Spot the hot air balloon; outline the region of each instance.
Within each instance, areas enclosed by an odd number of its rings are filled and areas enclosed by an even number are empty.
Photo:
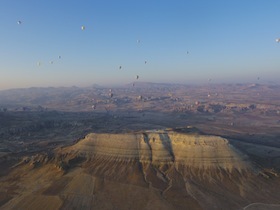
[[[85,26],[81,26],[81,30],[85,30]]]

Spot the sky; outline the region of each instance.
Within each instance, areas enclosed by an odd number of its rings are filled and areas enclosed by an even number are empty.
[[[280,83],[280,44],[275,41],[280,35],[280,0],[274,0],[139,0],[81,0],[77,1],[55,0],[0,0],[0,89],[35,87],[79,86],[83,87],[95,84],[104,85],[122,85],[135,82],[135,76],[139,75],[138,81],[191,84],[222,83]]]

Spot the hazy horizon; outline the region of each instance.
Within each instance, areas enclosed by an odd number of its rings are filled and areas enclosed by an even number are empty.
[[[54,1],[40,2],[32,0],[25,2],[15,0],[0,2],[0,23],[3,29],[0,35],[1,42],[0,63],[0,90],[18,88],[58,86],[88,86],[95,84],[106,86],[124,85],[138,81],[144,82],[194,84],[218,83],[275,83],[279,84],[280,46],[275,40],[280,37],[278,26],[280,2],[275,0],[267,1],[241,1],[227,2],[218,0],[212,1],[178,1],[174,2],[162,1],[149,1],[133,2],[124,0],[116,2],[112,1],[106,2],[87,1],[79,2],[58,2]],[[134,78],[139,74],[139,79]]]

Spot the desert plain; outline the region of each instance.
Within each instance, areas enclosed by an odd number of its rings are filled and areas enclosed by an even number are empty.
[[[140,82],[119,87],[103,87],[95,85],[91,87],[32,88],[7,90],[0,91],[0,209],[160,209],[241,209],[252,210],[265,209],[272,210],[280,208],[280,85],[262,84],[216,84],[192,85],[145,83]]]

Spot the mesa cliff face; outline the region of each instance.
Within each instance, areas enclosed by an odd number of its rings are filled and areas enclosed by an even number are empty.
[[[66,148],[59,152],[61,154],[74,155],[84,157],[87,159],[93,159],[97,157],[102,157],[106,159],[111,159],[117,161],[138,161],[142,163],[161,164],[180,164],[201,169],[214,168],[218,168],[226,170],[231,170],[235,169],[239,171],[251,167],[249,163],[246,156],[234,149],[225,138],[214,136],[177,133],[172,131],[168,132],[164,131],[148,131],[141,133],[115,134],[101,134],[91,133],[74,145],[70,147]]]
[[[30,159],[26,159],[17,166],[11,174],[9,180],[15,184],[16,177],[21,181],[16,184],[17,188],[13,190],[10,198],[2,205],[1,209],[30,209],[40,206],[45,209],[156,209],[239,209],[253,202],[269,201],[276,204],[279,199],[278,191],[272,187],[274,183],[279,183],[279,179],[267,180],[259,175],[260,171],[249,160],[247,156],[231,146],[228,140],[220,137],[162,130],[120,134],[103,134],[91,133],[72,146],[56,149],[53,156],[37,156]],[[11,190],[6,181],[2,189]],[[51,208],[46,204],[52,203]],[[28,169],[28,173],[23,173]]]

